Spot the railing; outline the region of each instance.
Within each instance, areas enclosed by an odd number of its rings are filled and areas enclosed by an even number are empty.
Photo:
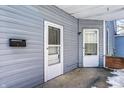
[[[110,56],[106,56],[106,66],[107,68],[118,69],[124,69],[124,58],[122,57]]]

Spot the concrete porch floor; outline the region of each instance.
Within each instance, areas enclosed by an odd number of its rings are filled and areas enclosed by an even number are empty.
[[[55,78],[51,80],[50,80],[42,85],[41,85],[36,88],[43,88],[41,87],[46,88],[89,88],[93,87],[104,88],[108,88],[106,87],[111,86],[106,83],[106,81],[107,77],[111,75],[110,72],[112,71],[102,68],[78,68],[74,70],[65,74]]]

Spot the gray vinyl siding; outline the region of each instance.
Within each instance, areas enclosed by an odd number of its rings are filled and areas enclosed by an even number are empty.
[[[33,87],[44,82],[44,21],[48,21],[62,25],[64,28],[64,43],[64,73],[69,71],[75,68],[77,68],[78,58],[78,38],[77,31],[78,33],[77,24],[77,19],[73,17],[72,17],[54,6],[0,6],[0,87]],[[9,38],[13,38],[26,39],[27,43],[27,47],[21,48],[15,48],[9,47]]]
[[[39,15],[36,13],[32,11],[32,14],[31,14],[25,10],[27,9],[29,12],[28,8],[23,9],[24,6],[0,6],[0,87],[32,87],[43,82],[43,41],[42,43],[43,38],[43,34],[41,34],[43,30],[43,27],[40,25],[43,25],[43,19],[40,19]],[[17,48],[9,47],[9,38],[15,38],[22,39],[26,39],[27,43],[27,47],[21,48]]]
[[[64,51],[63,49],[64,61],[64,73],[69,71],[75,68],[77,68],[78,58],[78,38],[77,31],[78,33],[77,24],[77,19],[67,14],[61,10],[54,6],[34,6],[35,8],[39,10],[39,14],[42,16],[44,21],[46,21],[44,20],[48,21],[58,24],[62,25],[64,27],[63,38],[63,45],[64,45],[63,47]]]
[[[80,19],[79,22],[79,32],[80,32],[84,31],[82,30],[86,28],[95,29],[99,29],[99,67],[102,67],[103,65],[103,45],[104,47],[103,42],[103,21],[99,20],[100,21],[96,20],[84,20]],[[82,32],[79,36],[79,67],[83,67],[83,34]]]
[[[114,55],[115,43],[115,34],[116,32],[115,21],[106,21],[106,31],[109,30],[108,35],[108,41],[106,42],[109,42],[109,45],[107,44],[105,44],[109,46],[105,46],[110,49],[108,49],[108,54],[106,55]]]

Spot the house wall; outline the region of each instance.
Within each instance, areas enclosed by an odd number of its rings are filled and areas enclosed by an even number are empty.
[[[44,35],[44,21],[49,21],[63,26],[64,28],[64,43],[64,73],[69,71],[75,68],[77,68],[78,60],[78,37],[77,33],[78,33],[77,19],[73,17],[72,17],[54,6],[0,6],[0,87],[33,87],[44,82]],[[13,38],[26,39],[27,43],[27,47],[21,48],[15,48],[9,47],[9,38]]]
[[[99,29],[99,67],[102,67],[103,65],[103,21],[99,20],[101,21],[95,20],[84,20],[80,19],[79,22],[79,32],[80,32],[84,31],[82,30],[86,28],[95,29]],[[79,36],[79,67],[83,67],[83,34],[82,32]]]
[[[115,21],[107,21],[105,23],[106,24],[106,32],[108,31],[108,36],[107,36],[107,33],[106,33],[106,38],[107,38],[106,40],[106,51],[109,51],[107,52],[107,55],[109,55],[109,56],[114,55],[114,49],[115,49],[115,33],[116,33]],[[108,37],[108,38],[107,37]],[[108,49],[108,50],[107,49]]]
[[[115,50],[116,48],[115,52],[115,56],[120,57],[124,57],[124,36],[122,36],[124,35],[120,36],[119,35],[115,37]]]

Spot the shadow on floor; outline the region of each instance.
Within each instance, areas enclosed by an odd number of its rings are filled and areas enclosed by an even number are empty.
[[[43,87],[44,88],[90,88],[92,87],[105,88],[109,87],[110,85],[109,86],[106,82],[107,77],[110,76],[111,76],[111,70],[109,70],[102,68],[78,68],[74,70],[58,77],[54,79],[50,80],[42,85],[38,86],[37,88]]]

